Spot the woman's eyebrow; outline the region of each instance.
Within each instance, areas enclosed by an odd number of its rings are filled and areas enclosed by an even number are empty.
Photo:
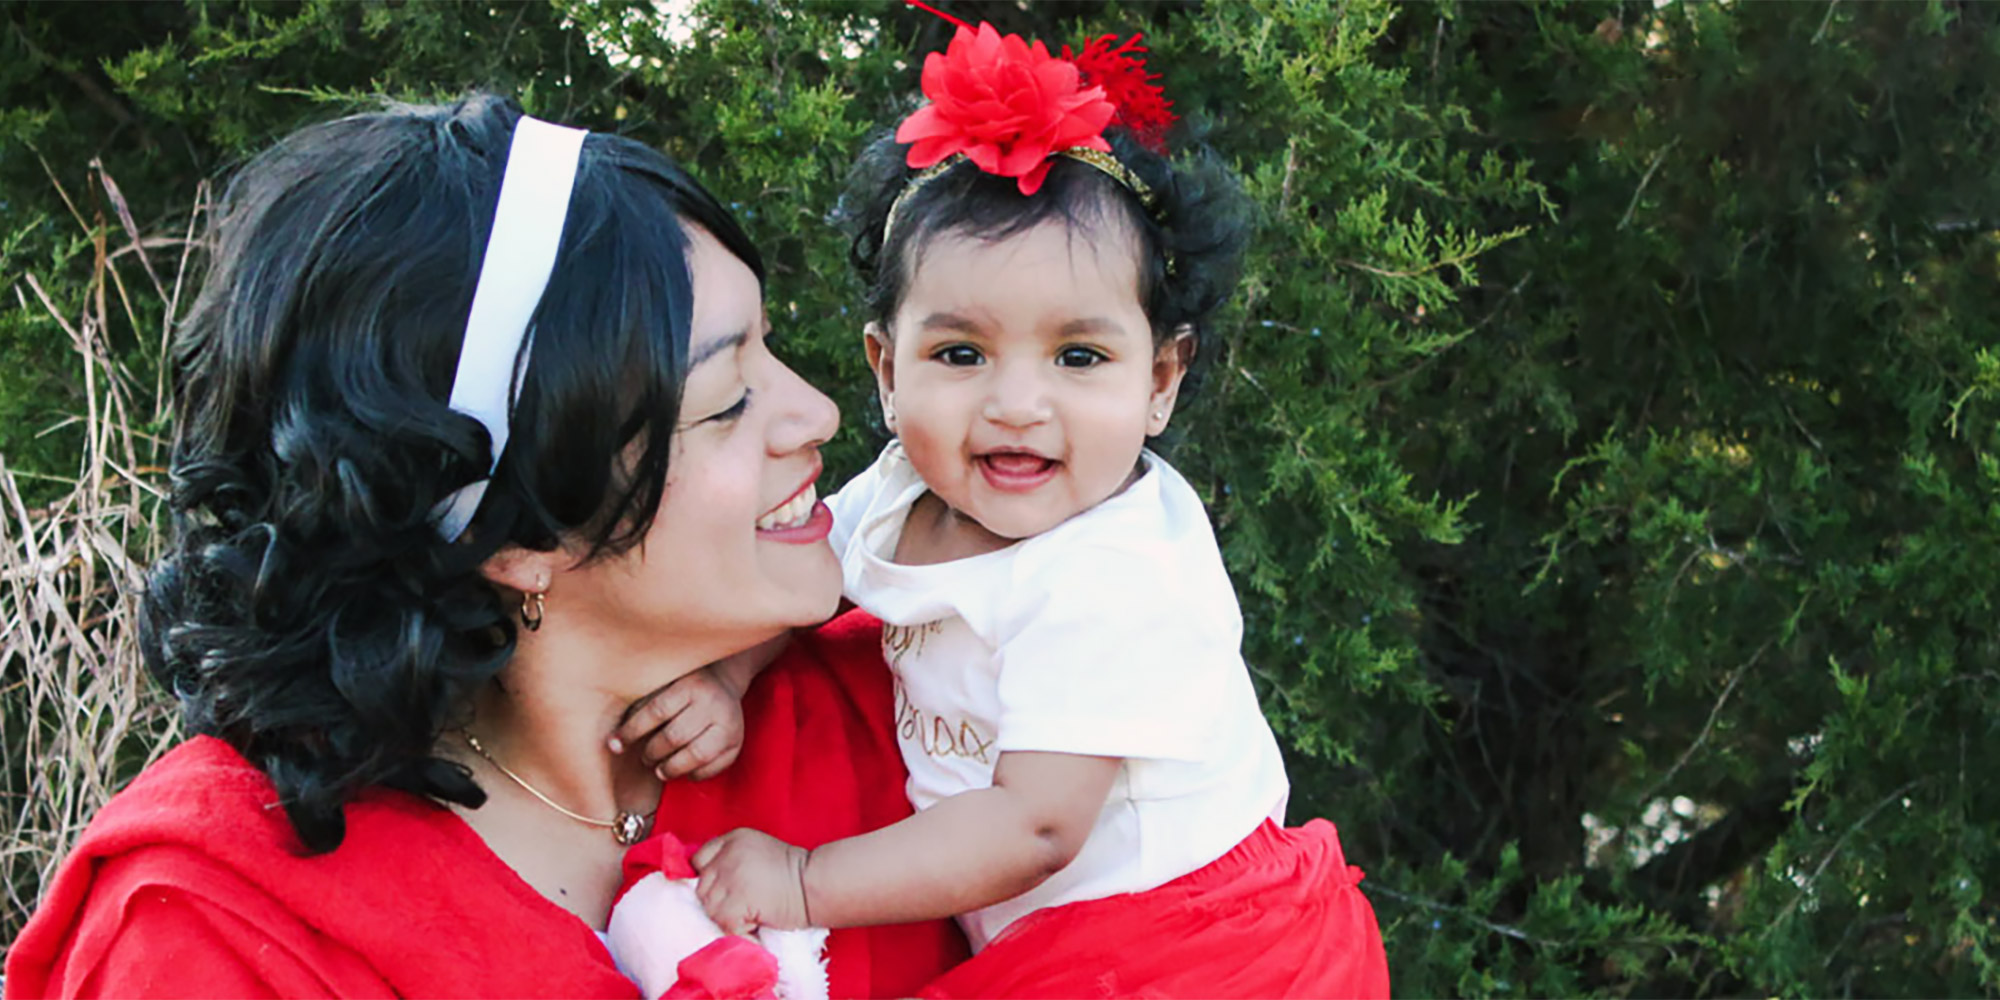
[[[741,347],[748,338],[748,330],[742,330],[705,343],[695,349],[689,359],[688,368],[691,370],[721,353]]]

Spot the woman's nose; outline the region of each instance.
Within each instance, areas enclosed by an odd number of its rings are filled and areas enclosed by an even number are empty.
[[[781,456],[823,444],[830,439],[838,428],[840,415],[837,403],[781,363],[779,375],[773,387],[781,410],[773,425],[770,438],[770,454]]]
[[[1025,427],[1045,422],[1053,416],[1045,380],[1034,364],[998,364],[989,384],[989,389],[982,411],[983,419],[1006,426]]]

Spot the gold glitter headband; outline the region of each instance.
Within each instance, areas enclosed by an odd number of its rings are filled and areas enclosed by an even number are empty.
[[[1066,157],[1092,166],[1133,192],[1150,213],[1156,206],[1156,195],[1150,187],[1125,165],[1112,155],[1098,150],[1077,146],[1055,152],[1051,155]],[[885,245],[909,199],[920,189],[966,158],[965,154],[957,153],[916,174],[892,203],[884,224],[883,241]]]

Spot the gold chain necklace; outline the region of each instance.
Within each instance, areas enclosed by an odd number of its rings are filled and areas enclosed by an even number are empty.
[[[609,829],[619,845],[628,847],[637,842],[646,835],[657,810],[643,814],[621,811],[611,820],[598,819],[577,813],[557,803],[497,760],[470,732],[462,732],[464,739],[473,751],[546,806],[575,821],[595,827]]]

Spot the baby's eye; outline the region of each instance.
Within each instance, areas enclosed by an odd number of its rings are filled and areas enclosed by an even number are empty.
[[[962,344],[955,344],[940,348],[933,353],[932,358],[949,366],[958,367],[970,367],[983,363],[984,357],[976,348]]]
[[[1068,346],[1061,349],[1056,357],[1056,362],[1059,367],[1076,368],[1088,368],[1107,360],[1107,356],[1102,352],[1094,348],[1078,346]]]

